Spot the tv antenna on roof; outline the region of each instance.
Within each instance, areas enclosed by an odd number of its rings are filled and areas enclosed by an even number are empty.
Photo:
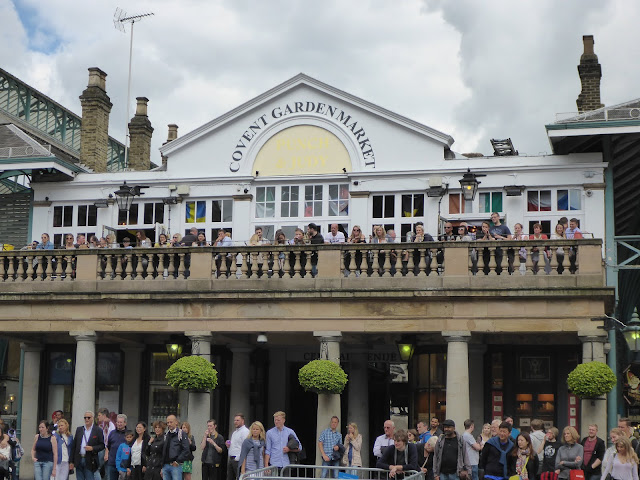
[[[128,164],[128,148],[130,136],[128,130],[130,111],[129,112],[130,104],[131,72],[132,68],[132,52],[133,38],[134,24],[144,18],[155,15],[151,12],[134,15],[127,15],[127,13],[120,8],[116,8],[113,21],[115,28],[126,34],[125,24],[130,23],[131,24],[128,78],[128,87],[126,101],[126,113],[125,136],[125,158],[124,162],[125,168]]]

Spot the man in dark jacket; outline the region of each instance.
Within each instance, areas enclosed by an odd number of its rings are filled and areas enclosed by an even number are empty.
[[[442,424],[444,430],[444,434],[439,436],[435,447],[433,465],[433,471],[435,480],[455,480],[459,478],[463,480],[471,477],[472,470],[469,462],[467,453],[462,436],[458,435],[455,429],[455,422],[451,419],[446,419]]]
[[[604,442],[601,438],[597,437],[598,427],[596,424],[590,424],[588,430],[588,436],[583,439],[581,443],[584,449],[583,462],[583,468],[585,475],[585,480],[596,480],[600,478],[602,474],[601,468],[602,462],[606,448]]]
[[[127,416],[123,414],[118,414],[116,420],[116,429],[111,431],[108,436],[105,455],[106,459],[106,471],[105,480],[118,480],[118,472],[116,462],[117,451],[121,444],[125,442],[125,436],[127,421]]]
[[[483,447],[480,457],[479,468],[484,469],[484,479],[498,479],[509,478],[508,454],[511,452],[515,445],[510,438],[511,426],[508,422],[502,422],[499,427],[498,435],[488,440]]]
[[[163,455],[163,480],[182,480],[183,473],[182,470],[182,464],[189,459],[190,449],[189,439],[182,431],[179,427],[178,418],[174,415],[167,416],[167,424],[168,430],[165,436]]]
[[[389,471],[389,477],[394,478],[398,474],[409,471],[418,471],[417,456],[417,452],[415,444],[409,444],[406,430],[397,430],[394,435],[394,445],[383,449],[382,456],[378,460],[375,467]]]
[[[84,421],[85,425],[77,428],[74,439],[74,447],[71,455],[69,469],[73,470],[75,466],[77,480],[101,480],[98,461],[98,456],[105,447],[103,433],[101,428],[94,424],[94,414],[91,410],[84,413]]]

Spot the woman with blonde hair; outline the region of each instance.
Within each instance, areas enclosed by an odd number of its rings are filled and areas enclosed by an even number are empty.
[[[191,480],[193,467],[192,463],[194,459],[193,453],[196,449],[196,444],[194,436],[191,433],[191,425],[187,422],[182,422],[181,429],[186,436],[189,441],[190,448],[190,452],[187,460],[183,464],[183,480]]]
[[[63,418],[58,421],[57,427],[57,431],[52,433],[56,438],[58,448],[57,465],[57,471],[56,480],[67,480],[69,473],[69,465],[72,452],[73,437],[70,432],[69,422]]]
[[[353,225],[352,231],[347,240],[347,243],[366,243],[366,236],[359,225]],[[353,256],[355,263],[355,274],[357,277],[361,275],[361,270],[363,255],[362,251],[356,250]],[[351,269],[352,251],[344,251],[345,277],[349,276]]]
[[[602,471],[606,468],[613,457],[617,454],[617,450],[615,446],[617,439],[624,435],[623,431],[619,428],[615,427],[615,428],[611,429],[609,436],[612,444],[609,448],[606,449],[602,463]]]
[[[573,426],[568,426],[563,429],[562,439],[563,445],[558,449],[556,457],[556,471],[559,480],[565,480],[569,479],[571,470],[581,469],[584,455],[583,447],[579,442],[580,436]]]
[[[362,445],[362,436],[358,431],[358,427],[356,423],[352,422],[348,424],[348,432],[344,439],[345,452],[342,459],[342,464],[347,467],[362,467],[361,451]],[[346,473],[348,474],[357,475],[356,470],[347,470]]]
[[[620,436],[615,442],[616,453],[603,471],[601,479],[606,479],[609,473],[612,479],[621,480],[638,480],[638,468],[639,460],[637,454],[633,449],[630,440],[625,436]]]
[[[241,475],[265,467],[265,443],[266,435],[264,427],[262,423],[258,421],[254,421],[249,428],[249,435],[242,444],[241,451],[238,461]]]

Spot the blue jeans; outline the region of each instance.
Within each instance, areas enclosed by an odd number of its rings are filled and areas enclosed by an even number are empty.
[[[107,463],[105,466],[105,480],[118,480],[118,473],[117,469],[115,465],[111,465]]]
[[[471,477],[472,475],[472,480],[479,480],[478,473],[478,465],[471,465],[472,472]]]
[[[99,469],[93,472],[86,467],[85,458],[81,458],[80,464],[75,465],[76,476],[76,480],[101,480],[100,471]]]
[[[331,460],[327,461],[323,460],[322,462],[322,466],[332,466],[336,467],[339,466],[339,460]],[[329,469],[324,469],[323,468],[321,477],[326,479],[329,474]],[[338,472],[339,472],[336,468],[335,470],[331,470],[331,477],[334,478],[338,478]]]
[[[455,473],[450,474],[442,473],[440,475],[440,480],[458,480],[458,475]]]
[[[182,466],[180,465],[176,467],[169,464],[165,464],[162,469],[163,473],[163,480],[182,480],[183,473],[182,470]]]
[[[49,480],[53,469],[53,462],[45,462],[35,461],[34,464],[34,474],[35,480]]]

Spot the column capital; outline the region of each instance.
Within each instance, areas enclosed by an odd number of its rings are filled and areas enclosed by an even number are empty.
[[[318,338],[319,341],[324,342],[340,342],[342,339],[342,335],[341,331],[314,331],[313,333],[314,337]]]
[[[39,344],[27,342],[21,342],[20,345],[21,350],[25,352],[39,352],[43,351],[44,347],[42,344]]]
[[[97,339],[97,335],[95,331],[71,331],[70,330],[69,335],[75,338],[76,342],[81,341],[89,341],[95,343]]]
[[[194,339],[200,341],[211,341],[212,337],[213,336],[211,331],[186,331],[185,330],[184,335],[193,341]]]
[[[461,342],[468,343],[471,339],[471,331],[442,331],[442,335],[447,342]]]

